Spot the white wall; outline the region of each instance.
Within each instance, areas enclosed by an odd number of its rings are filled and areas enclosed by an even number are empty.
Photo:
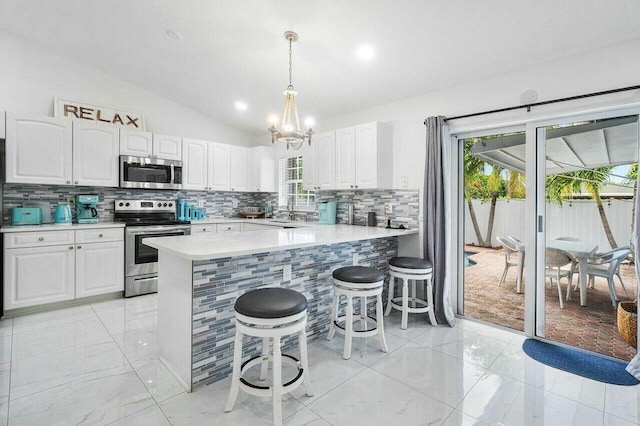
[[[546,232],[547,240],[565,236],[571,236],[598,244],[598,251],[607,251],[611,249],[605,234],[601,220],[595,202],[591,200],[575,200],[570,202],[566,201],[561,206],[556,203],[547,204]],[[495,237],[515,236],[521,240],[525,240],[525,200],[497,200],[492,235],[492,246],[500,246]],[[629,245],[631,238],[632,200],[604,200],[603,206],[616,243],[620,247]],[[473,200],[474,209],[482,237],[486,239],[490,203]],[[468,208],[465,201],[465,243],[478,243],[472,224]]]
[[[185,106],[102,72],[53,53],[31,42],[0,30],[0,109],[14,112],[53,116],[53,97],[118,107],[144,113],[147,131],[187,137],[191,137],[241,145],[251,145],[253,136],[247,133],[222,124]]]

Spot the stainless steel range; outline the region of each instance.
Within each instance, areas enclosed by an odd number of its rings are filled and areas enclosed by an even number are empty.
[[[158,255],[157,250],[143,244],[144,239],[154,237],[177,236],[190,234],[190,225],[177,222],[176,207],[176,200],[135,200],[124,199],[115,201],[115,207],[114,216],[115,220],[126,223],[125,234],[125,298],[144,294],[157,292]]]

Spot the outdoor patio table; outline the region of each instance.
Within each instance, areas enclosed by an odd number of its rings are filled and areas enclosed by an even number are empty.
[[[566,252],[575,258],[578,264],[580,292],[580,306],[586,306],[586,302],[587,276],[586,272],[587,260],[593,257],[599,245],[593,243],[581,241],[580,242],[561,240],[549,240],[545,243],[547,248],[552,248],[561,250]],[[571,296],[571,285],[569,285],[567,291],[567,300],[570,300]]]

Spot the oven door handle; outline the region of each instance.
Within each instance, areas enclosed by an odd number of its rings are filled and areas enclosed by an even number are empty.
[[[162,232],[169,234],[181,235],[185,235],[185,231],[189,231],[191,227],[179,228],[172,228],[172,229],[160,227],[155,228],[145,227],[145,230],[130,230],[132,231],[127,230],[127,234],[132,235],[143,235]]]
[[[173,163],[171,163],[170,168],[171,172],[170,183],[172,186],[175,182],[175,168]]]

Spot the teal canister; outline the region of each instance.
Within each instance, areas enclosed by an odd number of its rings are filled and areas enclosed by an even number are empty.
[[[319,224],[335,224],[336,222],[337,202],[333,201],[326,202],[318,202]]]

